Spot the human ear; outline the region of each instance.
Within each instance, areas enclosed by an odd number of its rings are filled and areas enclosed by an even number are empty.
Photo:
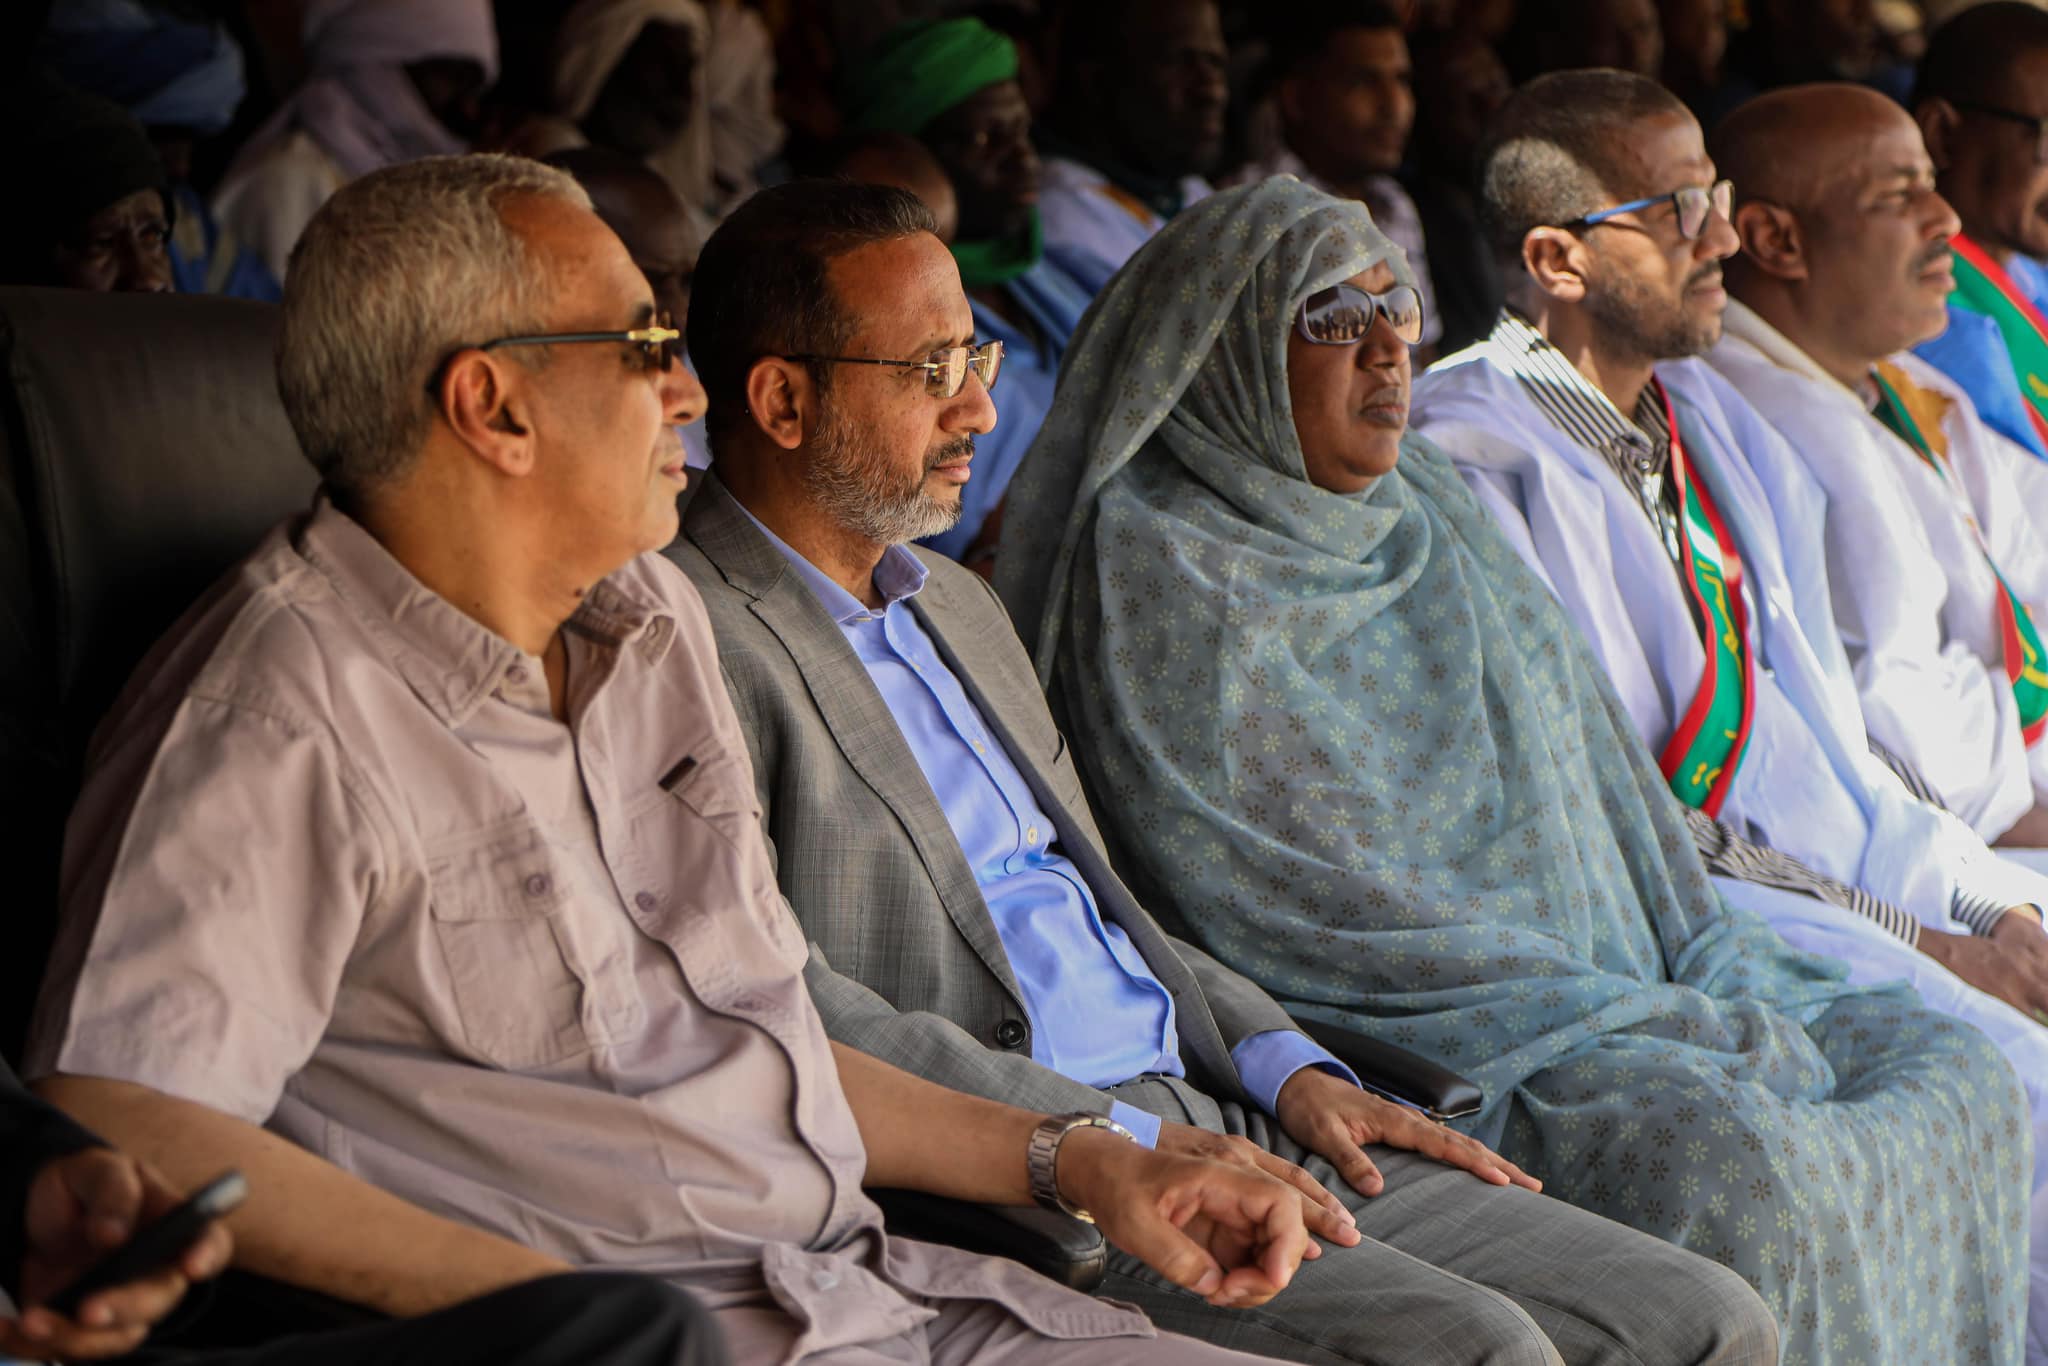
[[[1788,208],[1759,200],[1753,200],[1738,206],[1732,222],[1740,239],[1743,254],[1762,272],[1778,279],[1795,281],[1809,278],[1809,264],[1805,258],[1803,236],[1798,219]]]
[[[1529,277],[1541,292],[1562,302],[1575,303],[1582,301],[1586,294],[1585,272],[1586,252],[1579,238],[1562,229],[1539,226],[1525,234],[1522,246],[1522,262]]]
[[[815,387],[808,371],[801,364],[778,357],[765,357],[755,362],[746,377],[747,412],[758,429],[776,445],[785,450],[795,450],[804,440],[806,411],[813,406]]]
[[[1303,120],[1303,113],[1300,80],[1295,76],[1289,76],[1282,79],[1275,92],[1276,105],[1284,126],[1298,126]]]
[[[476,456],[506,474],[520,478],[530,472],[536,460],[534,426],[527,395],[513,371],[516,367],[484,352],[473,350],[460,353],[447,366],[436,395],[442,416],[454,433]]]
[[[1951,148],[1960,116],[1952,104],[1944,98],[1934,97],[1921,102],[1915,113],[1930,159],[1938,172],[1948,170],[1952,162]]]

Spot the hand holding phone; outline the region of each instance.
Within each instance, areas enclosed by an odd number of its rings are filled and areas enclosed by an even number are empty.
[[[186,1202],[145,1164],[115,1150],[94,1147],[49,1160],[34,1172],[26,1188],[18,1299],[24,1306],[18,1317],[0,1316],[0,1358],[84,1360],[120,1356],[134,1350],[183,1296],[190,1280],[209,1278],[227,1266],[233,1239],[214,1217],[238,1198],[239,1177]]]
[[[91,1294],[135,1281],[176,1265],[181,1257],[214,1223],[240,1205],[247,1196],[247,1182],[238,1171],[230,1170],[205,1185],[169,1213],[139,1229],[129,1240],[47,1300],[48,1307],[68,1317],[75,1317],[79,1307]]]

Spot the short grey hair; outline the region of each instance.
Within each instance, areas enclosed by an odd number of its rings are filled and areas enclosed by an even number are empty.
[[[588,210],[590,198],[570,174],[522,157],[478,154],[424,159],[374,171],[341,188],[315,215],[292,252],[284,291],[283,326],[275,363],[280,396],[304,452],[332,493],[351,501],[403,472],[418,452],[436,410],[428,385],[448,354],[495,337],[543,331],[554,290],[545,268],[502,216],[508,201],[529,197],[560,199]]]

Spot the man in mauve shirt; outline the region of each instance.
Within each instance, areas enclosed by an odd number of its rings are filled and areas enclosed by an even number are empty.
[[[684,456],[674,432],[705,404],[639,271],[569,176],[520,159],[464,156],[403,164],[355,180],[320,211],[293,254],[278,359],[279,392],[324,489],[310,512],[279,528],[156,648],[98,735],[64,855],[65,919],[26,1062],[46,1096],[182,1184],[235,1164],[259,1194],[233,1222],[241,1261],[252,1269],[396,1314],[416,1313],[573,1266],[639,1270],[686,1288],[712,1312],[738,1361],[1235,1363],[1241,1355],[1159,1335],[1139,1313],[1065,1290],[1012,1263],[887,1237],[863,1183],[994,1203],[1045,1202],[1093,1212],[1109,1238],[1217,1305],[1263,1303],[1312,1255],[1295,1189],[1261,1172],[1147,1150],[1087,1118],[1046,1116],[950,1091],[828,1042],[802,981],[806,942],[776,890],[751,773],[699,598],[656,550],[675,535]]]

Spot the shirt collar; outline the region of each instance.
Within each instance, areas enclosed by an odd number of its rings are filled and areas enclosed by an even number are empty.
[[[1777,367],[1822,384],[1831,390],[1856,399],[1859,405],[1867,410],[1872,404],[1820,366],[1804,350],[1756,312],[1737,300],[1731,299],[1724,318],[1724,334],[1748,345]]]
[[[1501,364],[1518,382],[1552,424],[1588,448],[1612,457],[1620,448],[1653,456],[1660,467],[1668,456],[1670,441],[1668,424],[1655,385],[1646,386],[1637,403],[1633,419],[1623,416],[1614,403],[1523,317],[1511,309],[1505,310],[1488,340]]]
[[[321,493],[294,539],[301,556],[319,572],[380,645],[393,666],[445,726],[461,726],[514,666],[525,663],[537,674],[541,663],[425,586],[369,532]],[[618,648],[637,641],[650,666],[658,665],[676,638],[672,615],[634,596],[611,577],[595,584],[563,628],[604,647]]]
[[[837,624],[843,626],[878,615],[779,537],[736,498],[734,504],[775,549],[779,551]],[[884,598],[883,613],[897,603],[915,596],[923,588],[929,573],[923,563],[903,545],[893,545],[886,548],[874,571],[873,582]]]

